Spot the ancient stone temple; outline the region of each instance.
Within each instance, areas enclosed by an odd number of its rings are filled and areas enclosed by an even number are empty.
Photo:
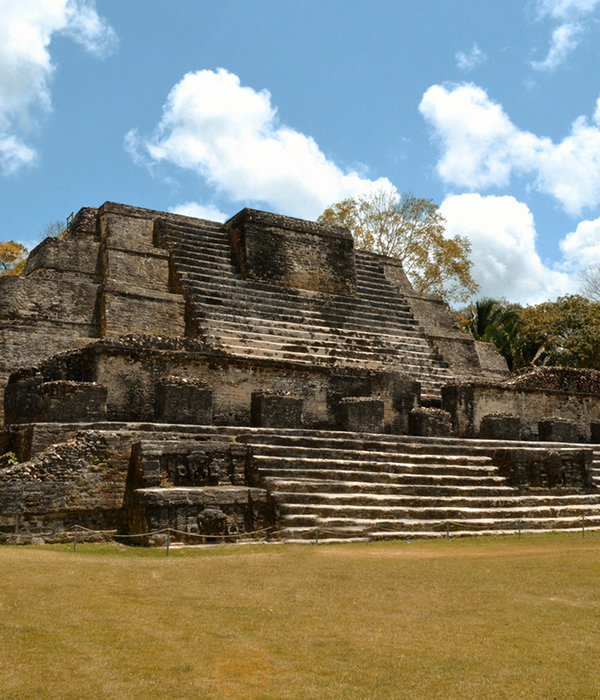
[[[100,208],[83,208],[60,237],[47,239],[31,252],[22,277],[0,276],[0,384],[4,425],[0,437],[0,541],[61,541],[77,527],[156,544],[166,536],[192,542],[268,536],[287,540],[408,537],[497,532],[600,527],[600,496],[596,492],[594,443],[600,442],[600,373],[553,370],[531,371],[512,378],[495,348],[465,335],[441,298],[415,293],[397,260],[356,250],[348,230],[245,208],[225,224],[105,202]]]

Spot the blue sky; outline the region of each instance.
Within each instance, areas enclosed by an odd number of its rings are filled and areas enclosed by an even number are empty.
[[[45,225],[85,206],[96,206],[107,200],[224,220],[246,206],[315,219],[328,204],[382,186],[436,200],[446,218],[448,234],[467,234],[473,245],[474,275],[485,294],[531,304],[577,290],[579,270],[600,260],[600,0],[221,0],[214,2],[191,0],[0,0],[0,200],[3,228],[0,238],[36,245]]]

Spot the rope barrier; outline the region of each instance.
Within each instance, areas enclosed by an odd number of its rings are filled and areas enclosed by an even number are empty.
[[[206,534],[187,531],[169,527],[140,533],[120,533],[115,529],[94,529],[81,525],[74,525],[72,530],[59,532],[53,531],[40,533],[32,532],[22,532],[14,534],[35,538],[48,538],[58,536],[64,541],[73,540],[73,550],[77,549],[78,544],[92,536],[100,536],[106,540],[137,540],[164,535],[167,552],[172,546],[171,535],[183,537],[187,539],[196,538],[203,542],[217,540],[224,542],[262,538],[268,539],[275,538],[286,533],[286,529],[276,529],[272,526],[246,532],[231,532],[219,534]],[[517,533],[520,540],[526,521],[520,518],[502,523],[502,527],[484,529],[469,520],[446,520],[438,524],[444,529],[436,530],[449,540],[452,533],[463,532],[474,532],[491,535],[511,530]],[[343,526],[334,526],[324,527],[318,524],[314,529],[314,541],[317,546],[323,536],[333,536],[348,535],[348,528]],[[370,541],[380,533],[393,534],[394,530],[378,525],[374,525],[361,530],[357,530],[355,534]],[[587,525],[585,516],[581,516],[581,537],[585,538],[586,530],[596,530],[594,526]],[[571,525],[575,525],[579,518],[574,518]],[[546,530],[536,528],[540,534]],[[429,527],[428,532],[435,532]]]

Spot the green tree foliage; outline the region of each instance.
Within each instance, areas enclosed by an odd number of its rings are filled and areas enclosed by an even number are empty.
[[[512,370],[519,359],[519,347],[521,340],[521,331],[523,324],[520,307],[508,304],[503,301],[490,298],[484,298],[464,309],[459,317],[464,328],[477,340],[493,343],[507,361],[508,367]]]
[[[319,223],[346,226],[353,235],[357,248],[397,258],[402,262],[405,271],[416,291],[422,293],[441,294],[447,301],[464,302],[479,289],[471,275],[472,263],[470,259],[471,247],[467,238],[459,235],[449,238],[444,236],[444,220],[437,205],[430,199],[421,199],[406,193],[400,196],[385,190],[380,190],[370,194],[344,200],[327,208],[318,219]]]
[[[11,240],[10,241],[0,242],[0,275],[20,275],[24,268],[28,252],[26,246]]]
[[[522,308],[502,301],[487,298],[479,301],[463,310],[458,316],[464,329],[473,335],[474,339],[492,342],[506,359],[511,370],[533,365],[558,366],[600,369],[600,304],[578,295],[570,295],[536,305]]]
[[[521,312],[522,326],[518,351],[518,366],[525,366],[529,364],[542,365],[550,365],[600,369],[600,304],[578,295],[560,297],[555,301],[524,308]]]

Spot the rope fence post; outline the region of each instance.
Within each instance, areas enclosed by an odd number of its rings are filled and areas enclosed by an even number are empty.
[[[315,544],[318,545],[319,545],[319,530],[318,526],[315,530]]]
[[[170,529],[167,529],[166,540],[166,557],[170,556],[169,555],[170,543]]]
[[[74,536],[73,547],[73,551],[76,551],[77,549],[78,529],[78,525],[75,525],[74,530]]]
[[[450,538],[449,529],[449,524],[450,523],[446,522],[446,539],[448,542]]]
[[[582,538],[586,537],[585,536],[585,517],[582,516]]]
[[[520,518],[518,521],[518,537],[520,540],[521,536],[521,528],[522,526]]]

